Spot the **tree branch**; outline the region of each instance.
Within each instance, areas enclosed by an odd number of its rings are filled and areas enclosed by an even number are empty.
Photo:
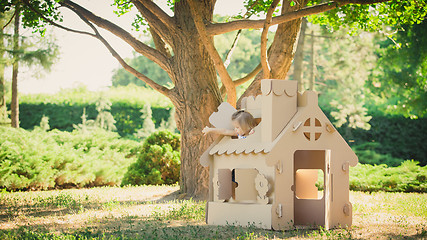
[[[173,18],[168,15],[160,8],[154,3],[150,0],[137,0],[132,2],[137,2],[141,3],[145,8],[153,14],[162,22],[170,29],[168,30],[174,30],[176,26],[175,21],[174,23]]]
[[[261,64],[258,64],[257,67],[244,77],[233,81],[234,86],[236,87],[245,83],[255,77],[262,69],[262,68]],[[225,94],[226,93],[224,84],[222,85],[220,89],[220,92],[221,94],[223,98]]]
[[[228,67],[231,62],[231,58],[232,54],[237,46],[237,43],[240,37],[242,30],[239,30],[236,35],[230,48],[226,55],[226,57],[224,63],[225,68],[229,68]]]
[[[272,19],[272,25],[276,25],[282,23],[294,20],[303,17],[328,11],[333,9],[339,7],[349,4],[358,4],[362,5],[373,4],[391,1],[392,0],[336,0],[312,6],[306,7],[297,11],[292,12],[283,14]],[[264,23],[265,19],[259,20],[237,20],[229,22],[223,23],[211,23],[206,26],[209,35],[217,35],[241,29],[251,29],[262,28]]]
[[[149,59],[157,64],[164,70],[169,73],[172,71],[168,60],[161,52],[157,50],[152,48],[140,41],[135,38],[129,33],[120,27],[109,21],[95,15],[91,12],[77,4],[68,0],[64,0],[59,3],[77,14],[82,16],[89,21],[95,24],[99,27],[107,30],[123,40],[131,46],[137,52],[145,56]]]
[[[101,41],[107,48],[113,56],[115,58],[116,58],[123,68],[132,74],[139,79],[143,81],[149,85],[149,86],[158,91],[164,95],[169,98],[172,91],[169,89],[165,87],[160,85],[155,82],[126,63],[123,59],[106,40],[102,36],[93,24],[81,14],[79,12],[75,13],[91,28],[92,28],[95,33],[93,36],[94,37]]]
[[[337,7],[345,5],[347,3],[328,2],[321,4],[304,8],[297,11],[286,13],[276,17],[273,17],[271,24],[275,25],[286,22],[301,18],[302,17],[328,11]],[[263,28],[265,21],[265,19],[258,20],[237,20],[229,22],[223,23],[211,23],[206,26],[207,32],[211,35],[217,35],[241,29],[250,29]]]
[[[355,4],[364,5],[380,3],[385,2],[392,1],[390,0],[336,0],[334,1],[344,5],[349,4]]]
[[[232,82],[236,85],[235,86],[243,85],[241,84],[243,84],[256,76],[262,69],[262,65],[260,64],[258,64],[257,67],[244,77],[236,80]]]
[[[234,39],[229,51],[227,52],[226,57],[224,62],[225,68],[227,68],[231,61],[231,57],[233,53],[235,48],[236,48],[237,44],[238,41],[242,32],[242,29],[240,29],[237,33]],[[259,0],[256,0],[251,4],[244,15],[244,18],[249,18],[252,14],[248,12],[258,3]]]
[[[155,45],[156,49],[166,56],[167,58],[171,58],[172,57],[171,53],[167,47],[166,44],[160,36],[154,29],[150,27],[149,30],[153,38],[153,41]]]
[[[77,33],[85,35],[94,36],[94,34],[88,32],[72,29],[61,25],[56,23],[51,20],[47,18],[41,13],[32,6],[28,1],[29,0],[23,0],[23,3],[39,16],[41,18],[50,24],[61,29],[65,30],[70,32]]]
[[[208,52],[213,62],[222,82],[226,89],[227,95],[227,102],[234,106],[235,106],[237,98],[236,94],[236,90],[231,78],[228,73],[217,50],[215,48],[213,44],[212,40],[208,35],[206,31],[205,26],[201,17],[196,11],[197,7],[194,0],[188,0],[188,2],[193,19],[198,32],[203,44]]]
[[[172,43],[171,32],[175,30],[175,24],[171,21],[167,21],[168,23],[166,24],[156,15],[139,0],[134,0],[136,1],[132,1],[138,10],[147,21],[150,27],[151,28],[155,29],[158,34],[170,45]]]
[[[10,23],[11,23],[14,18],[16,14],[16,11],[14,11],[14,13],[9,20],[2,28],[3,31]]]
[[[267,36],[269,28],[271,25],[272,17],[273,13],[276,8],[278,3],[279,3],[279,0],[273,0],[273,1],[269,9],[268,9],[263,29],[261,36],[261,47],[260,45],[261,53],[261,62],[263,73],[263,78],[266,79],[270,78],[271,72],[271,68],[269,65],[267,57],[267,40],[268,42]]]

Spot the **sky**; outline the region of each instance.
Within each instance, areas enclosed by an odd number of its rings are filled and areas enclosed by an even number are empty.
[[[35,76],[29,71],[24,69],[19,80],[19,92],[24,94],[29,93],[55,93],[62,89],[72,88],[84,85],[90,90],[96,91],[104,89],[111,85],[111,79],[114,70],[120,67],[117,61],[98,40],[88,36],[72,33],[56,28],[52,28],[48,30],[55,36],[57,45],[60,47],[60,54],[58,62],[52,67],[51,71],[40,76]],[[104,4],[105,0],[77,0],[76,2],[86,7],[91,10],[96,14],[105,18],[111,20],[125,29],[131,31],[130,24],[132,20],[131,14],[118,17],[113,13],[114,7],[110,7],[109,4]],[[228,15],[236,14],[243,8],[242,1],[232,0],[218,0],[215,7],[215,14]],[[128,58],[133,56],[133,52],[131,48],[120,39],[107,32],[101,32],[104,36],[120,54],[124,58]],[[62,25],[75,29],[81,29],[89,30],[86,25],[72,13],[64,11],[64,21]],[[160,6],[167,11],[166,0],[157,0]],[[135,37],[141,37],[139,32],[132,32]]]

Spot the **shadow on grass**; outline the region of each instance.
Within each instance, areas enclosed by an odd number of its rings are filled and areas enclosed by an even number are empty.
[[[289,238],[316,239],[370,239],[374,238],[389,239],[422,239],[427,237],[427,227],[424,225],[418,229],[416,234],[408,235],[377,231],[374,230],[369,233],[361,235],[357,234],[357,228],[324,230],[325,229],[295,229],[287,231],[276,231],[260,229],[254,227],[224,226],[215,226],[207,225],[200,221],[190,220],[156,220],[152,218],[128,215],[128,216],[115,217],[96,219],[86,222],[83,226],[67,225],[60,225],[56,223],[42,224],[28,226],[7,230],[0,230],[0,239],[61,239],[137,239],[285,239]]]
[[[0,230],[0,239],[101,239],[253,239],[262,238],[271,239],[308,236],[317,230],[302,230],[280,231],[265,230],[252,227],[247,228],[236,226],[211,226],[192,221],[158,221],[141,218],[134,219],[119,218],[121,219],[110,219],[101,221],[79,229],[65,229],[52,231],[52,225],[47,225],[28,227],[20,227],[19,229],[7,230]]]
[[[0,223],[5,222],[14,221],[18,217],[24,216],[35,217],[45,217],[62,215],[73,214],[80,212],[78,211],[97,210],[101,210],[112,207],[118,207],[123,206],[127,207],[140,205],[153,204],[160,204],[179,199],[180,195],[179,190],[177,190],[161,197],[157,199],[151,200],[115,200],[103,202],[75,202],[68,204],[61,203],[59,204],[54,201],[46,204],[42,204],[36,203],[37,204],[11,205],[13,206],[1,205],[0,208]]]

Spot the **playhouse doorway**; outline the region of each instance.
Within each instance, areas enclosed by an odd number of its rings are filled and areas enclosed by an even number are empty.
[[[327,188],[325,183],[328,176],[329,151],[325,150],[297,150],[294,154],[294,225],[315,226],[321,226],[325,225],[325,213],[326,206],[325,204],[326,194],[329,190]]]

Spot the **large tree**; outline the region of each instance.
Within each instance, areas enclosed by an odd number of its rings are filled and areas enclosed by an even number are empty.
[[[212,19],[216,0],[168,0],[173,10],[173,15],[169,15],[151,0],[114,0],[121,13],[128,12],[129,8],[134,7],[138,10],[137,20],[144,19],[148,25],[156,48],[150,47],[113,22],[96,15],[90,10],[70,0],[8,0],[1,3],[1,9],[6,9],[17,2],[23,2],[25,6],[22,12],[24,24],[30,27],[42,26],[47,23],[74,32],[87,35],[99,39],[124,68],[156,90],[170,98],[176,109],[177,126],[181,133],[181,190],[192,196],[206,196],[208,184],[207,170],[198,163],[199,156],[213,142],[213,137],[203,137],[201,133],[202,128],[209,124],[208,117],[224,99],[220,89],[222,84],[227,101],[233,105],[237,103],[236,86],[248,80],[253,80],[243,96],[256,94],[259,90],[260,79],[267,77],[278,79],[284,79],[290,67],[294,54],[294,47],[298,34],[302,17],[329,11],[326,15],[322,15],[319,21],[328,21],[334,26],[358,23],[360,27],[365,28],[390,23],[388,19],[399,19],[408,24],[423,17],[426,11],[425,0],[396,1],[378,0],[338,0],[327,2],[320,0],[281,1],[279,16],[272,16],[280,0],[244,0],[245,5],[249,13],[241,17],[265,13],[265,19],[242,19],[216,23]],[[233,31],[250,28],[255,29],[262,28],[260,65],[246,77],[233,80],[228,73],[219,54],[216,50],[213,41],[213,36]],[[173,84],[171,89],[159,84],[133,68],[125,62],[100,33],[99,28],[109,31],[131,46],[138,53],[143,55],[160,66],[169,76]],[[60,25],[61,14],[60,7],[69,9],[78,15],[92,30],[91,32],[73,29]],[[271,25],[278,25],[272,44],[267,48],[267,31]],[[217,73],[221,81],[217,82]]]

